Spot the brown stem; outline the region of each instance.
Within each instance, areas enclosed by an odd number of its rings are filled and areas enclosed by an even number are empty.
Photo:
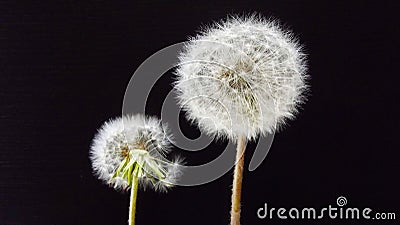
[[[234,176],[232,194],[231,216],[231,225],[240,225],[240,211],[241,193],[242,185],[243,173],[244,159],[244,155],[246,147],[246,138],[242,136],[238,138],[236,157],[236,162],[234,172]]]

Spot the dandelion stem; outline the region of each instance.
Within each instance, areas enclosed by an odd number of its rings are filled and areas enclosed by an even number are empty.
[[[241,193],[242,185],[243,173],[244,159],[244,155],[246,147],[246,137],[242,136],[243,137],[239,137],[237,144],[236,161],[234,172],[234,176],[232,194],[231,216],[231,225],[240,225],[240,211]]]
[[[138,164],[136,164],[135,168],[132,174],[131,183],[132,181],[131,190],[130,202],[129,215],[129,225],[134,225],[135,223],[136,202],[137,198],[138,182],[139,181],[138,179],[140,172],[141,169],[140,169]]]

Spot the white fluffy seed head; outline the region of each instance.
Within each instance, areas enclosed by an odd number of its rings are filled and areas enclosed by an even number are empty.
[[[177,78],[176,85],[179,103],[187,112],[188,119],[196,123],[206,133],[220,137],[236,140],[240,136],[244,136],[250,139],[254,139],[259,135],[273,132],[288,119],[293,118],[300,103],[305,100],[304,94],[307,88],[306,81],[307,77],[306,73],[305,56],[301,51],[301,47],[290,32],[282,29],[277,22],[263,19],[261,16],[233,17],[208,27],[191,39],[180,56],[180,63],[176,71]]]
[[[171,136],[158,119],[141,115],[128,115],[110,120],[104,123],[95,136],[91,147],[90,154],[93,169],[98,178],[118,190],[126,190],[130,188],[130,183],[126,175],[121,168],[126,168],[126,171],[132,173],[129,169],[129,163],[133,164],[132,168],[136,165],[142,169],[138,175],[141,186],[150,186],[157,190],[165,191],[169,187],[173,186],[178,178],[181,174],[180,167],[181,160],[168,161],[165,156],[170,152],[171,142]],[[128,163],[123,167],[124,160]]]

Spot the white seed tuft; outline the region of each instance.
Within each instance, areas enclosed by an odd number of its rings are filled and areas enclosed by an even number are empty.
[[[180,56],[180,63],[176,71],[177,78],[176,85],[180,105],[186,110],[188,119],[198,124],[201,129],[210,135],[235,140],[240,136],[244,136],[250,139],[254,139],[261,134],[272,133],[288,119],[293,118],[299,106],[305,99],[306,83],[307,77],[306,73],[305,56],[301,51],[301,47],[290,32],[282,29],[277,22],[266,20],[257,15],[248,17],[232,17],[203,30],[200,34],[191,39]]]
[[[135,172],[132,168],[139,167],[137,174],[139,181],[142,185],[150,186],[157,190],[166,191],[168,187],[173,186],[181,173],[180,168],[180,160],[179,165],[174,161],[167,160],[166,156],[170,151],[172,137],[158,119],[141,115],[128,115],[105,122],[96,135],[93,141],[90,152],[90,157],[93,169],[98,178],[118,190],[126,190],[130,188],[130,175]]]

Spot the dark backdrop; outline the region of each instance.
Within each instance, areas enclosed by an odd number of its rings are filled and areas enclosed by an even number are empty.
[[[311,95],[297,119],[276,136],[271,150],[263,164],[254,172],[245,171],[242,220],[243,224],[357,224],[361,223],[336,220],[304,221],[259,220],[255,211],[266,202],[277,207],[298,207],[335,205],[336,198],[342,195],[347,197],[350,206],[368,207],[385,212],[396,212],[399,218],[399,108],[399,50],[398,39],[400,6],[382,1],[373,2],[359,1],[286,1],[200,2],[100,1],[36,1],[31,3],[18,1],[0,1],[0,224],[36,225],[107,224],[126,224],[129,196],[104,186],[92,174],[88,153],[92,137],[102,122],[121,113],[123,95],[127,84],[136,68],[149,56],[164,47],[184,40],[200,26],[225,17],[229,13],[257,12],[278,18],[298,35],[309,56]],[[229,218],[231,172],[214,182],[194,187],[176,187],[166,195],[149,191],[140,191],[138,202],[137,224],[207,225],[212,224],[228,224]],[[172,73],[168,72],[161,80],[151,96],[152,104],[147,113],[158,115],[163,98],[171,88]],[[210,160],[221,154],[220,147],[225,143],[216,143],[205,151],[193,153],[183,152],[190,164]],[[189,136],[198,136],[198,130],[185,124],[182,116],[182,127]],[[392,221],[369,221],[370,224],[398,224],[398,218],[396,223]],[[251,153],[245,158],[248,164],[251,157]]]

